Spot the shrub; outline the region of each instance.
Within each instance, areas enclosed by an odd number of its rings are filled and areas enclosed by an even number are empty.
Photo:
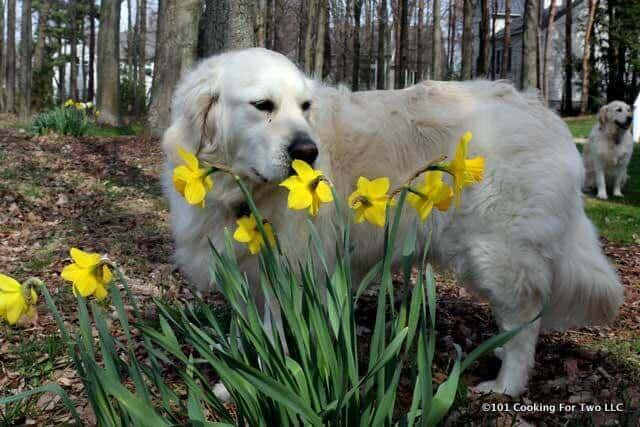
[[[392,253],[397,252],[397,229],[407,192],[405,188],[400,194],[397,208],[391,222],[388,212],[385,230],[386,246],[382,260],[355,286],[351,278],[351,259],[357,255],[350,250],[349,222],[336,225],[336,266],[330,270],[320,237],[312,222],[307,222],[310,232],[309,251],[303,264],[293,266],[277,245],[266,244],[260,255],[260,285],[268,300],[283,316],[283,334],[280,338],[273,322],[262,322],[247,281],[236,261],[230,234],[224,251],[211,247],[214,260],[211,270],[229,305],[230,319],[224,325],[199,297],[180,308],[155,299],[159,312],[159,326],[145,322],[122,274],[114,267],[115,279],[108,287],[119,320],[111,326],[122,328],[125,342],[114,339],[102,305],[78,296],[79,324],[76,331],[69,331],[46,288],[42,287],[46,302],[53,313],[100,426],[132,425],[165,426],[178,424],[199,425],[268,425],[435,425],[445,416],[454,401],[462,372],[482,354],[504,343],[520,330],[506,332],[488,340],[462,360],[459,347],[448,379],[434,391],[431,370],[435,350],[436,288],[431,268],[426,262],[426,249],[416,246],[416,228],[404,238],[401,246],[403,282],[399,308],[394,305],[397,291],[393,286],[391,266]],[[355,307],[363,291],[378,277],[381,284],[378,292],[375,323],[368,349],[369,359],[365,366],[359,358],[364,343],[357,341]],[[409,409],[399,413],[397,398],[401,375],[407,375],[407,360],[418,360],[412,375],[413,397]],[[0,404],[7,404],[46,390],[60,394],[77,421],[78,415],[62,389],[48,386],[1,399]],[[211,372],[215,372],[234,399],[235,411],[231,411],[215,396]],[[240,183],[264,240],[268,242],[262,220],[244,185]],[[134,314],[134,322],[130,325],[118,284],[123,286]],[[416,285],[411,285],[411,270],[416,261],[420,265]],[[92,319],[98,332],[96,344],[92,335]],[[132,326],[142,333],[134,337]]]
[[[44,135],[53,132],[62,135],[69,135],[77,137],[86,135],[90,122],[88,115],[85,110],[81,110],[74,107],[57,107],[51,110],[43,112],[37,115],[28,129],[29,134]]]

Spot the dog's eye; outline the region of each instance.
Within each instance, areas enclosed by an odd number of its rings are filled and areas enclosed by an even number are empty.
[[[311,106],[311,102],[310,101],[306,101],[301,104],[301,108],[303,111],[307,111],[309,110]]]
[[[251,103],[255,108],[261,111],[269,112],[273,112],[274,108],[274,103],[270,100],[261,100],[252,102]]]

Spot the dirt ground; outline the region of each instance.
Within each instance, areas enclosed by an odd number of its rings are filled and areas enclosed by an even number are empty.
[[[172,243],[167,222],[167,208],[158,179],[162,169],[162,156],[157,142],[136,137],[90,138],[29,137],[14,128],[0,128],[0,271],[20,280],[33,276],[41,278],[62,305],[73,307],[75,302],[68,286],[58,275],[68,260],[68,249],[73,246],[106,254],[122,266],[136,294],[142,297],[155,296],[172,299],[188,297],[183,280],[171,264]],[[462,390],[456,405],[447,420],[447,425],[617,425],[636,426],[640,415],[640,245],[621,245],[604,241],[604,249],[618,270],[625,287],[626,300],[618,320],[609,327],[595,327],[543,335],[539,344],[535,366],[528,392],[518,401],[495,395],[479,396]],[[53,318],[41,303],[37,319],[18,330],[0,327],[0,397],[50,382],[57,382],[77,399],[78,409],[90,425],[95,418],[82,396],[82,385],[57,339]],[[445,379],[455,341],[467,352],[497,331],[488,307],[457,286],[448,275],[439,275],[438,338],[435,379]],[[43,425],[58,425],[69,421],[69,415],[55,397],[46,395],[29,401],[19,423]],[[469,385],[494,377],[500,364],[494,356],[485,356],[465,377],[464,382]],[[366,332],[370,317],[366,306],[359,315],[361,325]],[[401,398],[411,400],[406,393]]]

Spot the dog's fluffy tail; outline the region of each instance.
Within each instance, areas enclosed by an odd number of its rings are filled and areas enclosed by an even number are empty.
[[[543,317],[543,327],[550,329],[567,328],[565,327],[602,324],[612,321],[616,316],[624,298],[624,291],[616,273],[601,250],[595,229],[584,213],[580,211],[576,216],[565,236],[562,254],[555,265],[554,283],[547,313]]]

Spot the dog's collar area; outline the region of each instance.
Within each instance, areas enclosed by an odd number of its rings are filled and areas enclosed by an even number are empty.
[[[251,213],[249,206],[246,202],[242,202],[232,207],[233,214],[236,219],[245,216],[249,216]]]

